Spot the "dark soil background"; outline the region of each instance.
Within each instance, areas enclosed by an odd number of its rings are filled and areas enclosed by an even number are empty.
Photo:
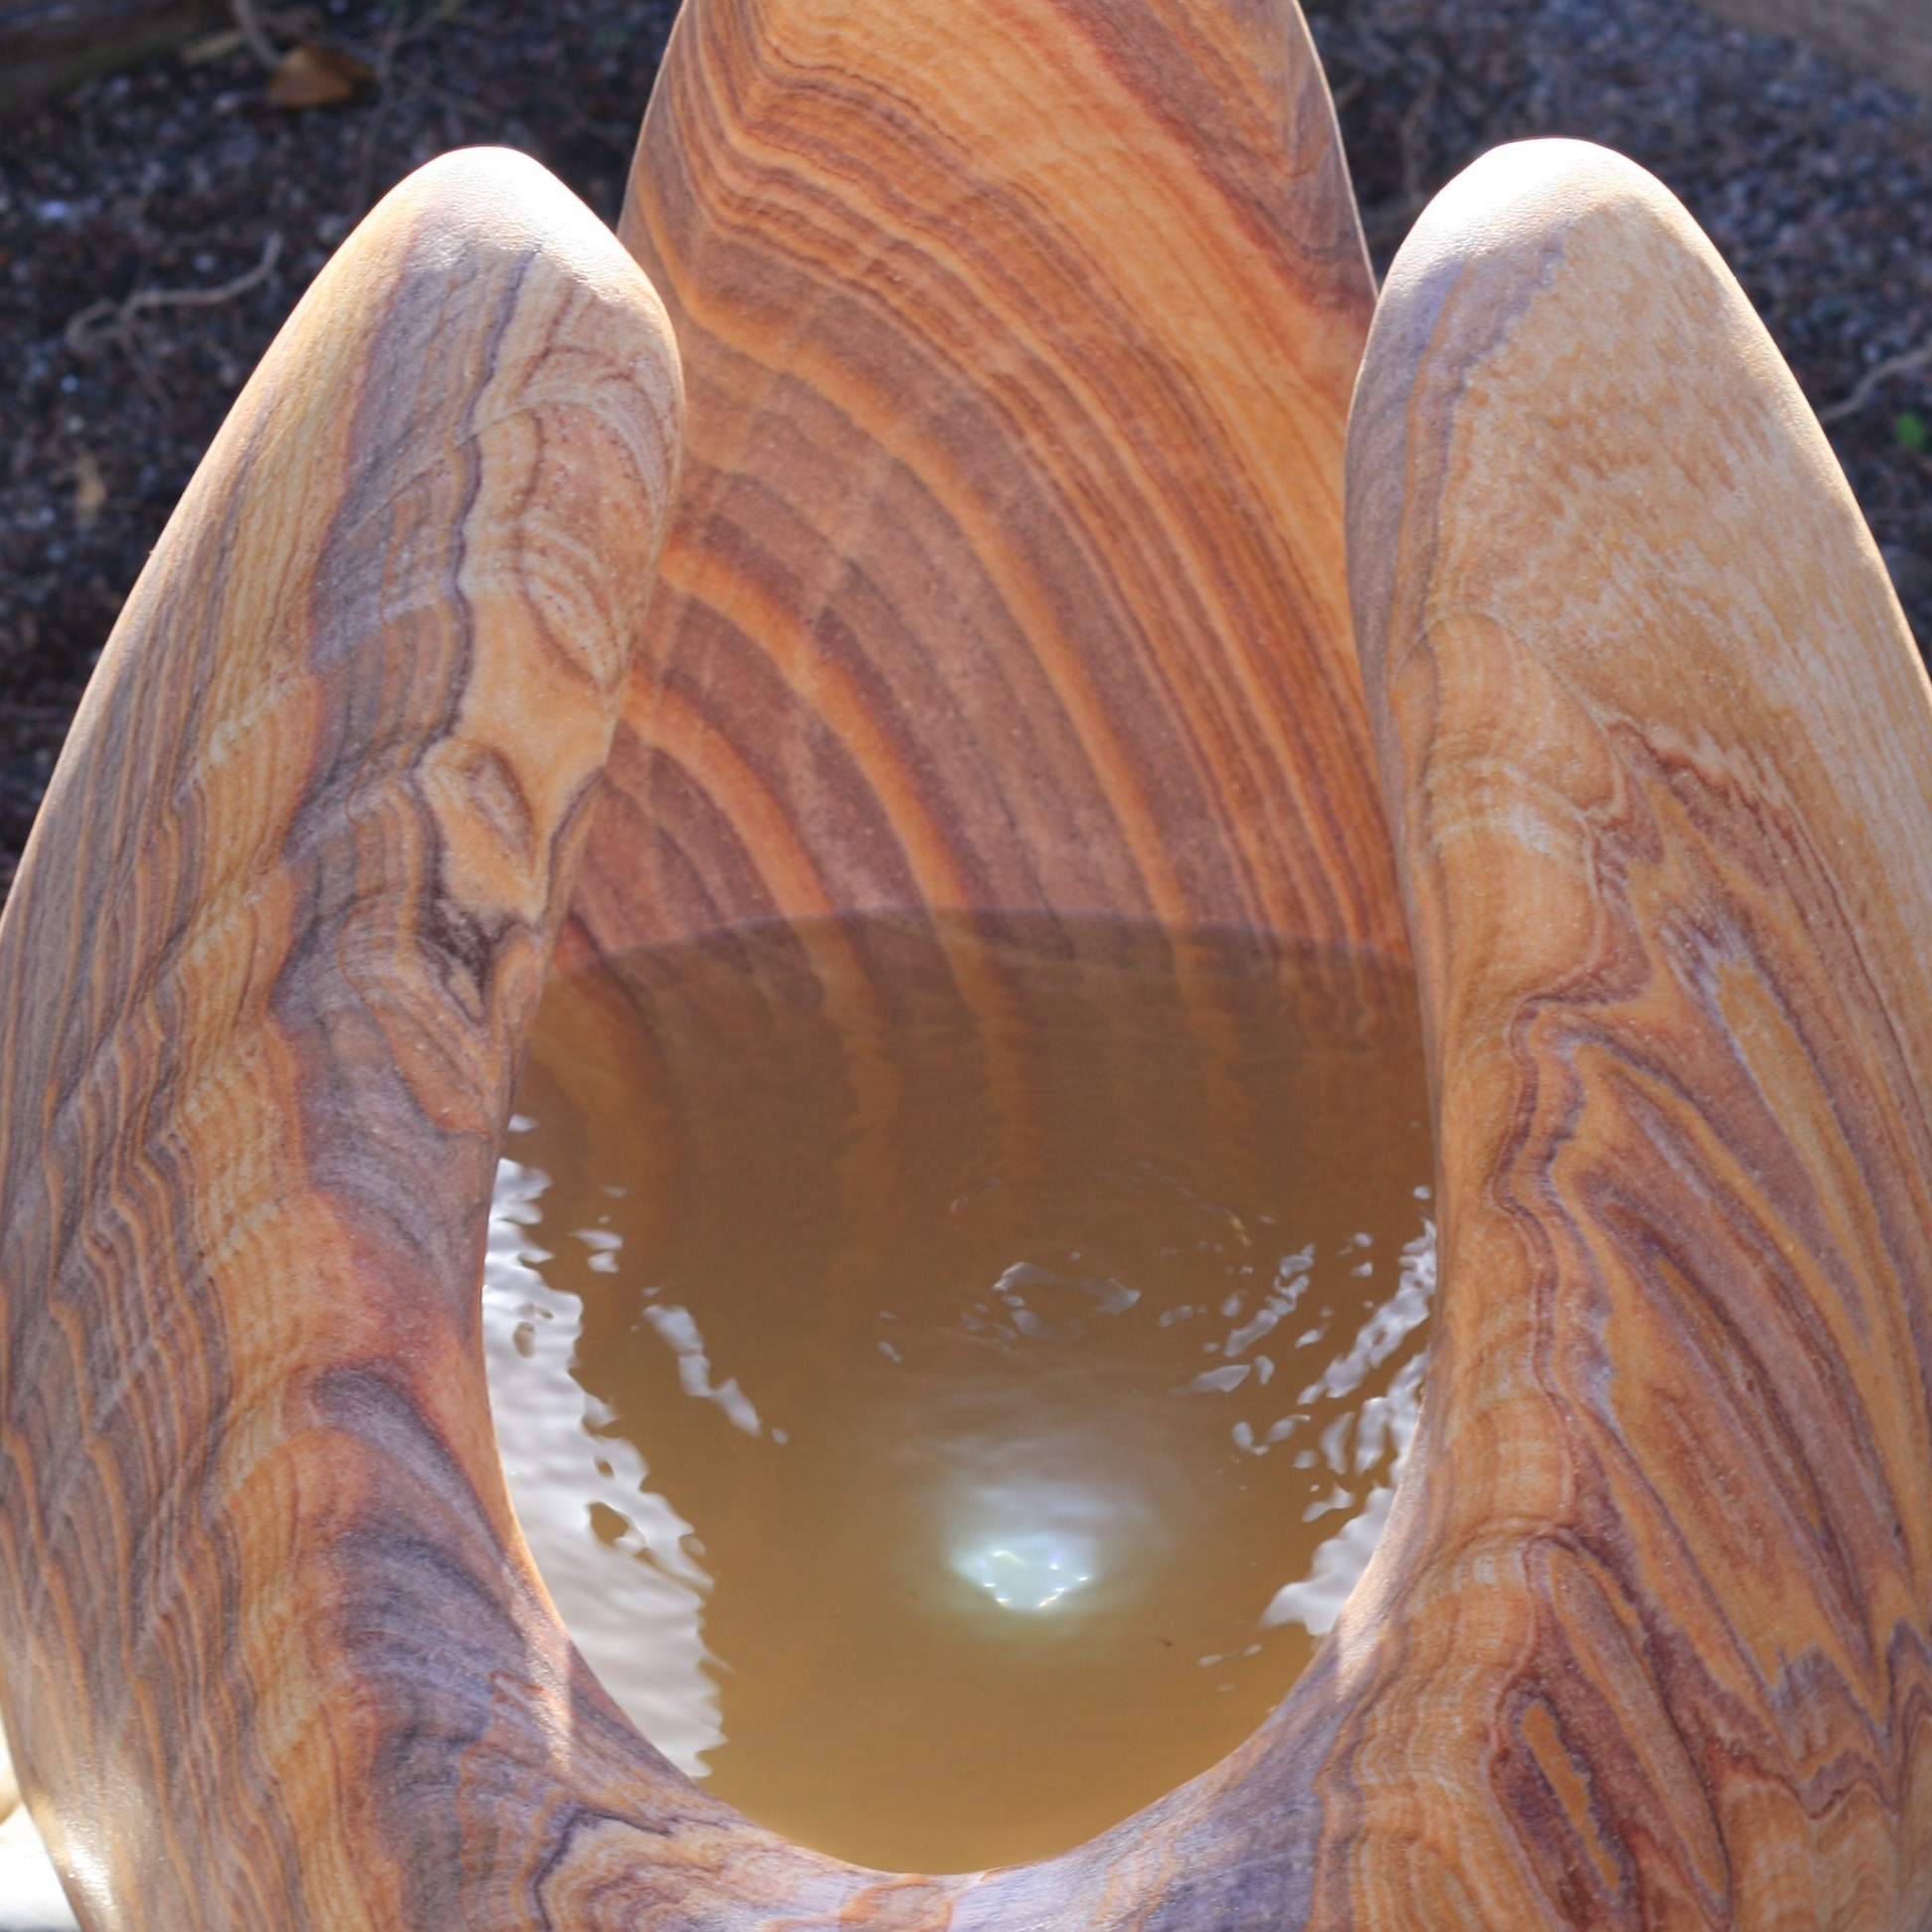
[[[299,295],[367,205],[412,168],[449,147],[496,141],[529,151],[614,222],[635,132],[676,0],[333,0],[268,22],[281,45],[313,41],[356,55],[377,76],[350,104],[295,112],[269,104],[262,69],[232,35],[167,55],[0,124],[0,892],[4,892],[77,697],[129,586],[236,391]],[[1682,197],[1731,264],[1821,413],[1853,395],[1865,373],[1932,341],[1932,104],[1850,75],[1790,44],[1720,25],[1686,0],[1310,0],[1379,271],[1429,195],[1476,154],[1506,139],[1560,133],[1601,141],[1643,162]],[[1932,643],[1932,357],[1879,381],[1829,429],[1924,646]]]

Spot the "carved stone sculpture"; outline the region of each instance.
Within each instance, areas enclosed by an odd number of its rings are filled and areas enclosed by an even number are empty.
[[[1290,0],[687,1],[645,128],[623,234],[664,294],[531,163],[483,155],[435,163],[385,202],[298,310],[204,466],[102,658],[0,929],[0,1642],[20,1774],[89,1927],[968,1929],[1682,1927],[1919,1932],[1932,1905],[1932,707],[1885,573],[1816,425],[1728,273],[1669,195],[1627,162],[1566,142],[1499,150],[1439,198],[1398,259],[1369,330],[1371,288],[1318,69]],[[523,1548],[496,1464],[477,1332],[483,1221],[523,1038],[553,950],[578,967],[750,918],[883,910],[1151,918],[1352,950],[1365,986],[1419,976],[1442,1168],[1446,1277],[1422,1432],[1373,1566],[1295,1693],[1233,1756],[1086,1847],[1033,1866],[946,1877],[866,1872],[786,1844],[684,1780],[626,1724],[574,1653]]]

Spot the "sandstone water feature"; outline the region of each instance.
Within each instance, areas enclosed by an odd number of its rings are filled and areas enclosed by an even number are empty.
[[[1491,156],[1436,203],[1372,298],[1307,39],[1278,9],[1016,3],[1001,35],[943,5],[825,9],[745,8],[692,1],[647,119],[637,201],[666,302],[526,164],[485,155],[432,165],[345,246],[244,395],[105,650],[0,924],[4,1717],[51,1853],[88,1927],[661,1925],[1087,1932],[1598,1925],[1923,1926],[1932,1910],[1932,745],[1926,681],[1843,476],[1733,280],[1661,186],[1600,151],[1543,142]],[[1283,1030],[1385,997],[1427,1032],[1444,1248],[1425,1404],[1377,1549],[1291,1692],[1249,1739],[1117,1829],[1038,1863],[947,1876],[860,1869],[750,1821],[697,1782],[643,1740],[570,1644],[516,1524],[488,1403],[480,1297],[491,1189],[544,978],[605,961],[555,1064],[654,1103],[686,1093],[663,1041],[593,1023],[649,1005],[640,949],[704,938],[743,972],[742,1042],[794,992],[827,1013],[860,1120],[897,1104],[883,1041],[927,981],[854,926],[815,926],[766,963],[745,922],[889,907],[977,907],[990,942],[1020,904],[1104,970],[1069,923],[1094,912],[1282,934]],[[1028,1125],[1029,1040],[1081,1038],[938,934],[1003,1119]],[[680,1283],[676,1403],[793,1432],[759,1361]],[[703,1579],[697,1639],[725,1662],[730,1577],[699,1498],[670,1530]],[[530,1180],[520,1237],[602,1235],[606,1278],[647,1247]],[[1169,1007],[1219,1039],[1210,950],[1188,942]],[[707,129],[749,164],[707,205]],[[649,1195],[681,1213],[702,1176],[694,1156]],[[946,306],[976,272],[1015,302]]]
[[[1116,1823],[1240,1744],[1292,1685],[1373,1547],[1416,1417],[1435,1265],[1430,1143],[1415,1000],[1406,976],[1249,936],[1033,919],[982,926],[879,917],[728,934],[551,986],[524,1076],[498,1189],[484,1308],[495,1414],[513,1500],[559,1609],[605,1685],[656,1745],[715,1792],[803,1844],[881,1867],[959,1870],[1052,1854]]]

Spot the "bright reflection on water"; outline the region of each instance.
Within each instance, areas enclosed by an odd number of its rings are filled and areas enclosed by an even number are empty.
[[[529,1240],[549,1177],[506,1160],[499,1165],[484,1273],[483,1323],[495,1428],[509,1485],[532,1554],[586,1660],[661,1751],[689,1775],[704,1775],[703,1753],[722,1744],[717,1688],[706,1670],[701,1608],[711,1582],[692,1548],[693,1528],[648,1486],[645,1464],[632,1444],[609,1434],[612,1412],[572,1378],[571,1366],[582,1327],[583,1302],[574,1294],[550,1287],[537,1270],[556,1258]]]
[[[1034,1612],[1049,1609],[1093,1578],[1091,1554],[1052,1532],[1035,1532],[1001,1537],[995,1542],[956,1552],[951,1561],[959,1575],[982,1586],[1001,1608]]]
[[[661,1751],[755,1817],[820,1849],[894,1868],[956,1869],[1046,1854],[1111,1825],[1237,1745],[1293,1683],[1374,1550],[1417,1420],[1435,1264],[1419,1039],[1408,985],[1334,958],[1274,959],[1236,943],[1105,927],[973,933],[876,920],[758,933],[638,960],[548,995],[498,1187],[483,1305],[492,1396],[511,1492],[538,1563],[587,1660]]]

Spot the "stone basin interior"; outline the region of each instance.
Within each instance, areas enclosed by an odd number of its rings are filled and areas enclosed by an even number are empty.
[[[1427,1095],[1413,982],[1377,957],[1291,947],[1250,931],[1173,931],[1114,920],[881,916],[737,928],[554,980],[539,1020],[498,1183],[484,1303],[493,1410],[518,1517],[566,1623],[608,1690],[670,1759],[756,1819],[810,1847],[883,1868],[961,1871],[1053,1854],[1113,1825],[1236,1747],[1292,1686],[1371,1550],[1417,1417],[1435,1266]]]

